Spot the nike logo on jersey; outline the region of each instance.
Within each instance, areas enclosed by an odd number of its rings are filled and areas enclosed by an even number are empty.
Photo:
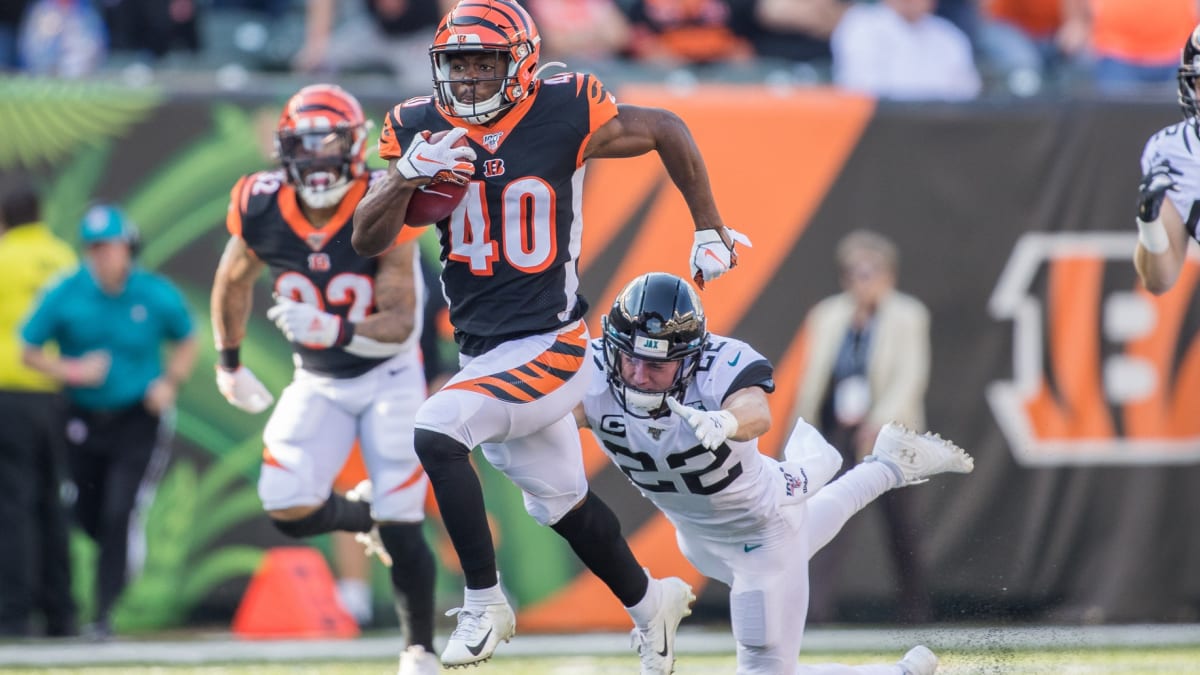
[[[477,656],[480,654],[494,629],[490,629],[481,640],[477,644],[473,645],[468,644],[466,647],[471,654]]]
[[[744,552],[749,553],[763,546],[763,544],[744,544]]]
[[[405,369],[402,368],[389,368],[387,371],[390,376],[394,376],[400,373]]]
[[[732,360],[727,362],[729,366],[736,366],[740,360],[741,352],[739,351]]]

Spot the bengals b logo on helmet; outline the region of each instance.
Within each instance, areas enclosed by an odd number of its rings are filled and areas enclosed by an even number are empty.
[[[1133,233],[1083,232],[1075,233],[1030,233],[1019,239],[988,303],[992,318],[1013,322],[1012,380],[992,382],[986,391],[988,403],[1018,462],[1029,466],[1192,463],[1200,459],[1200,332],[1195,324],[1200,305],[1195,298],[1200,275],[1200,256],[1190,256],[1174,289],[1156,298],[1137,283],[1129,259],[1137,238]]]

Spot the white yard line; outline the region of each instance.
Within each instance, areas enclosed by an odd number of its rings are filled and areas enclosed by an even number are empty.
[[[372,636],[346,640],[253,641],[237,639],[226,633],[198,633],[194,638],[162,640],[124,638],[101,644],[80,641],[34,641],[0,644],[0,667],[67,665],[143,664],[188,665],[219,663],[380,660],[396,657],[402,645],[398,637]],[[1165,646],[1200,646],[1200,624],[1156,625],[1068,627],[949,627],[810,629],[805,636],[805,652],[902,651],[915,644],[925,644],[935,649],[992,652],[1005,649],[1071,649]],[[631,651],[627,633],[596,633],[560,635],[519,635],[500,649],[504,656],[621,655]],[[680,654],[717,654],[734,652],[733,638],[727,630],[681,629],[676,648]]]

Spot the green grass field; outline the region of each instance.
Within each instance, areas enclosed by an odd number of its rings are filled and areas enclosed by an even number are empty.
[[[1044,650],[942,651],[939,674],[950,675],[1004,674],[1084,675],[1118,673],[1125,675],[1147,674],[1200,675],[1200,648],[1103,650],[1097,649],[1051,651]],[[383,675],[396,672],[394,661],[369,661],[318,662],[303,664],[242,663],[234,665],[179,666],[145,666],[131,665],[74,668],[0,669],[2,673],[37,675],[110,675],[116,673],[135,673],[145,675]],[[611,675],[636,672],[637,660],[631,656],[580,657],[506,658],[499,656],[481,667],[454,671],[470,675]],[[676,675],[728,675],[734,672],[734,656],[682,656],[677,660]],[[894,662],[901,654],[840,653],[804,654],[802,664],[831,663],[857,664]]]

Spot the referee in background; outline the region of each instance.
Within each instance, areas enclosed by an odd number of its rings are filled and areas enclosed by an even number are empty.
[[[173,410],[178,389],[191,373],[197,350],[192,320],[182,295],[169,280],[138,267],[134,261],[138,243],[137,229],[119,209],[100,204],[87,211],[81,224],[81,240],[86,248],[85,263],[74,273],[47,290],[22,330],[24,363],[64,383],[69,400],[66,434],[69,465],[78,494],[74,510],[78,524],[98,544],[97,613],[91,636],[103,640],[112,633],[111,613],[130,576],[129,540],[142,534],[130,525],[140,492],[151,490],[166,467],[167,451],[160,429],[162,418]],[[61,356],[42,348],[49,341],[57,342]],[[164,365],[163,345],[169,346]]]
[[[71,593],[67,516],[61,497],[63,450],[63,411],[58,381],[23,365],[17,330],[43,287],[56,276],[76,267],[76,258],[70,246],[55,236],[41,219],[39,195],[28,180],[15,176],[0,197],[0,309],[0,520],[0,541],[5,552],[0,555],[0,638],[17,638],[42,634],[53,638],[77,634],[76,608]],[[39,609],[43,620],[40,632],[34,625]]]

